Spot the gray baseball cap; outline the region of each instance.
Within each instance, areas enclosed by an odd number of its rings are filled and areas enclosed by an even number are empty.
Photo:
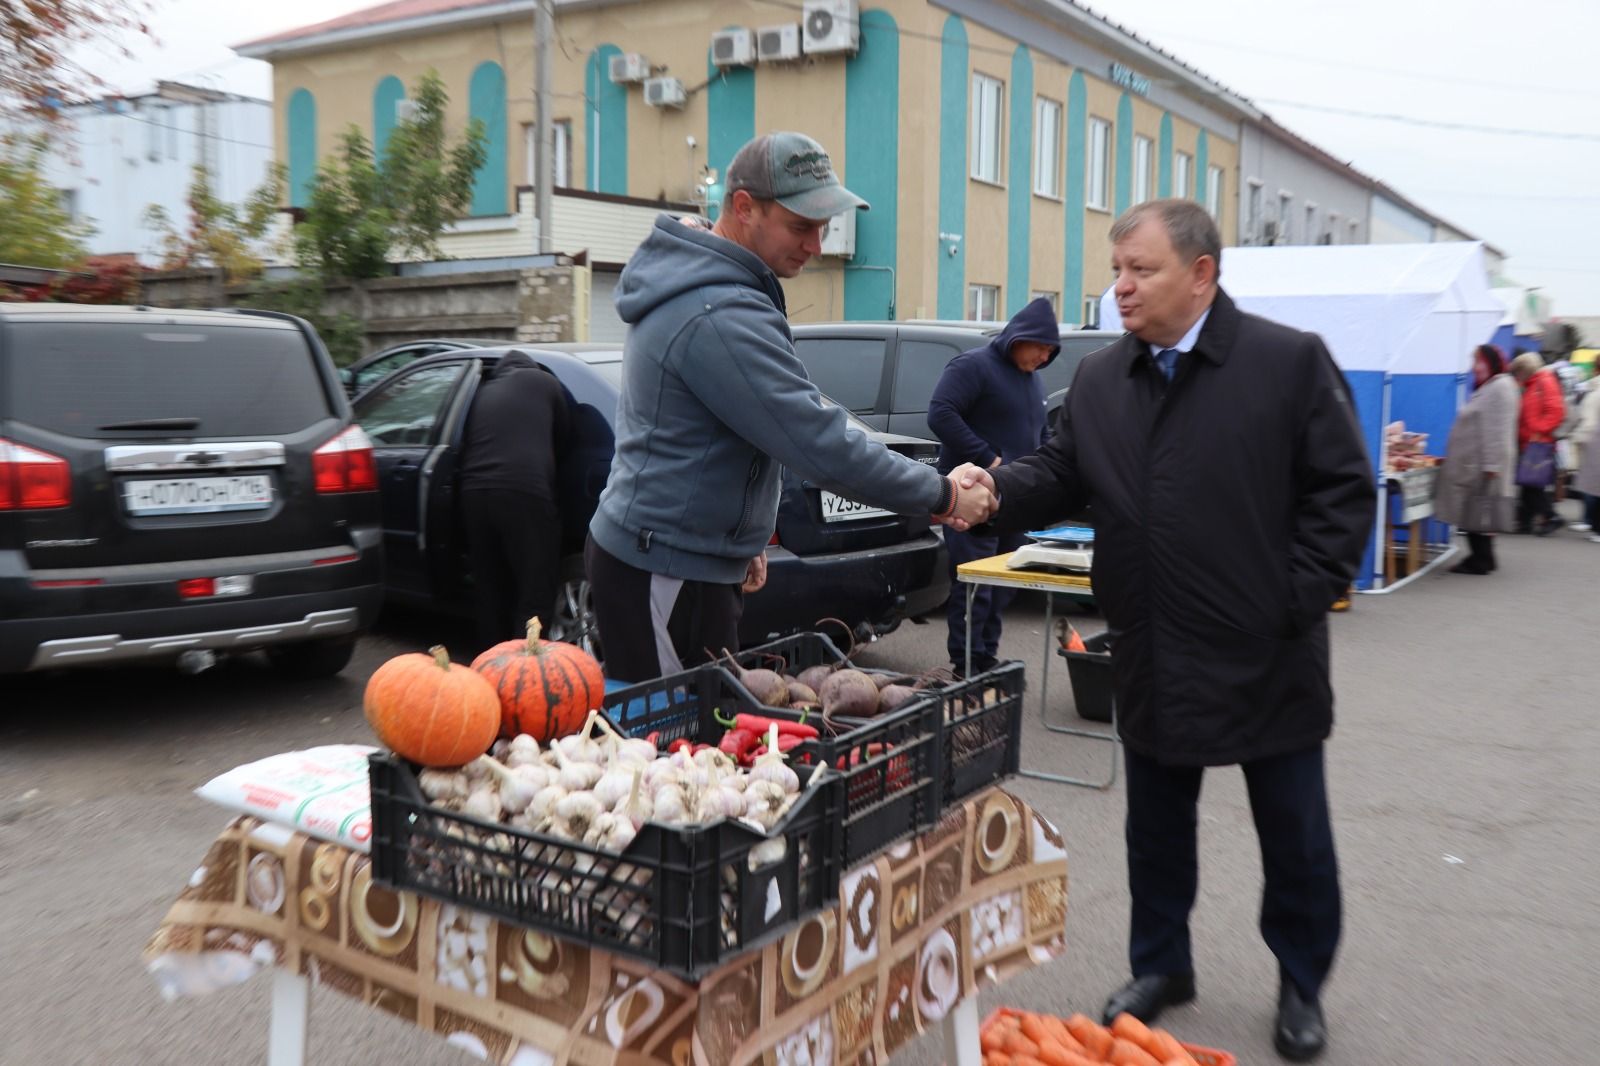
[[[853,208],[869,209],[871,205],[839,183],[829,156],[819,143],[801,132],[780,131],[759,136],[742,147],[729,165],[726,177],[726,190],[729,195],[741,189],[760,200],[774,200],[784,207],[807,219],[822,220],[831,218]]]

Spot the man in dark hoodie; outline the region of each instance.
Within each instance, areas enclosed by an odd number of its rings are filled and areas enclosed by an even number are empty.
[[[570,436],[571,420],[566,394],[557,377],[522,351],[512,351],[501,357],[477,391],[466,427],[460,480],[479,637],[486,645],[519,636],[532,616],[550,625],[559,585],[562,525],[557,500],[557,470]]]
[[[989,470],[1036,452],[1047,435],[1044,388],[1037,372],[1055,359],[1060,349],[1058,325],[1050,301],[1039,297],[1020,309],[997,336],[984,345],[962,353],[947,364],[929,402],[928,424],[941,443],[939,470],[946,474],[965,462]],[[955,570],[963,563],[1014,550],[1026,540],[1021,532],[993,533],[946,531],[952,589],[947,608],[948,625],[947,650],[955,671],[965,669],[967,598]],[[972,603],[973,671],[989,669],[997,660],[1003,613],[1015,591],[980,585]]]
[[[821,235],[831,217],[868,205],[837,182],[829,156],[816,141],[798,132],[761,135],[738,151],[728,169],[722,214],[711,232],[664,214],[623,271],[615,300],[620,315],[628,324],[613,464],[590,528],[585,558],[607,674],[634,683],[674,672],[724,648],[736,649],[744,596],[765,584],[765,549],[775,528],[782,466],[844,497],[909,515],[927,515],[961,527],[989,511],[988,489],[962,489],[933,469],[888,449],[850,425],[845,410],[823,400],[795,353],[780,278],[795,277],[820,249]]]

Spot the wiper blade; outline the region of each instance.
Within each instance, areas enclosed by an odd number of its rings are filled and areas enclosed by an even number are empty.
[[[179,417],[177,418],[161,418],[133,420],[108,424],[97,427],[101,431],[138,430],[194,430],[200,425],[200,419],[189,417]]]

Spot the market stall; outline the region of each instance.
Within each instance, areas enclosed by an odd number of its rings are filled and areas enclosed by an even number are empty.
[[[1393,519],[1389,499],[1391,466],[1385,428],[1396,422],[1442,447],[1461,403],[1475,347],[1492,339],[1507,310],[1491,293],[1480,242],[1456,243],[1226,248],[1220,271],[1223,287],[1243,310],[1320,335],[1348,379],[1380,491],[1378,517],[1356,584],[1362,590],[1377,591],[1391,586],[1383,570]],[[1420,550],[1436,561],[1449,549],[1448,529],[1437,522],[1424,522]],[[1103,328],[1121,329],[1113,293],[1108,290],[1100,302]]]

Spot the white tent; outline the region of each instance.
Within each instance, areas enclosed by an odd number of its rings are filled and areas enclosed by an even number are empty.
[[[1382,470],[1382,427],[1392,420],[1405,420],[1408,429],[1430,434],[1429,451],[1440,454],[1457,409],[1476,345],[1490,341],[1507,312],[1490,287],[1481,243],[1454,243],[1226,248],[1222,256],[1221,285],[1243,310],[1321,335],[1351,385],[1371,456]],[[1113,292],[1102,295],[1102,328],[1121,329]],[[1365,574],[1371,578],[1374,560],[1370,552]]]

